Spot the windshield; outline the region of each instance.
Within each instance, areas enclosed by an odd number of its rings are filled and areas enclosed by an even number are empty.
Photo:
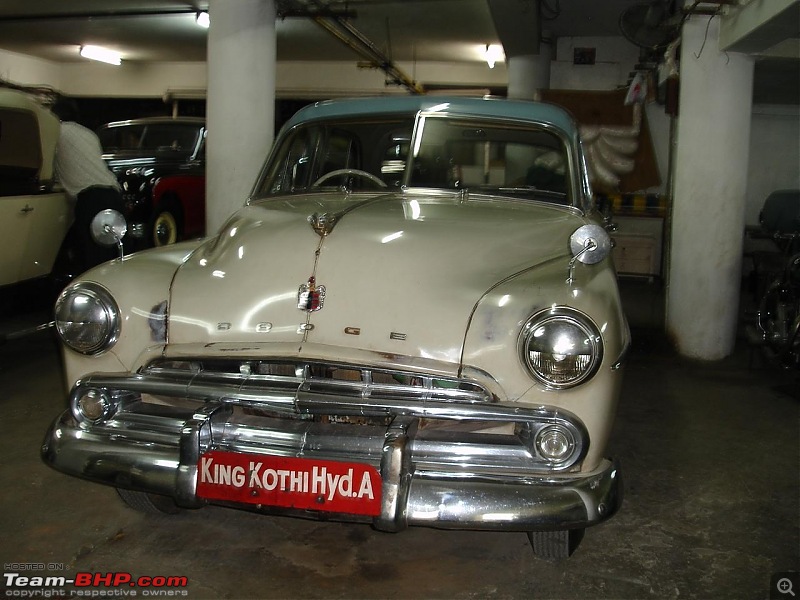
[[[389,117],[315,122],[297,127],[283,137],[264,173],[257,195],[287,194],[342,187],[350,191],[377,191],[384,188],[397,189],[402,186],[454,190],[461,189],[569,204],[571,195],[567,146],[559,136],[545,127],[480,119],[428,116],[420,118],[413,141],[414,121],[412,117]]]
[[[113,153],[123,151],[138,151],[146,153],[169,151],[191,154],[196,149],[199,139],[203,132],[203,125],[187,123],[157,123],[153,124],[130,124],[108,127],[100,130],[99,135],[103,151],[107,153]]]
[[[413,125],[413,117],[399,118],[384,118],[323,122],[319,122],[295,128],[289,135],[284,137],[267,170],[266,175],[259,189],[261,194],[296,193],[314,189],[345,186],[352,191],[399,188],[402,182]]]

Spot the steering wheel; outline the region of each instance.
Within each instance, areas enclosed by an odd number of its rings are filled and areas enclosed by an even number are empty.
[[[362,177],[368,179],[380,187],[384,188],[388,187],[386,183],[376,176],[366,171],[358,169],[346,168],[331,171],[324,174],[313,183],[311,187],[316,187],[320,185],[325,181],[331,178],[342,175],[353,175]]]

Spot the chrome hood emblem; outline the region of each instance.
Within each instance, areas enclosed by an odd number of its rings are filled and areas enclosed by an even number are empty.
[[[314,230],[320,237],[324,237],[331,233],[332,229],[338,221],[339,217],[336,213],[322,213],[324,214],[314,213],[308,217],[308,220]]]
[[[297,308],[307,312],[315,312],[319,310],[323,307],[326,291],[325,286],[317,285],[314,277],[310,277],[307,283],[301,285],[298,290],[297,303]]]

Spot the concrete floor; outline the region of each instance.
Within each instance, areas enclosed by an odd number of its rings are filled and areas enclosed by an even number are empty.
[[[270,517],[214,507],[156,518],[126,508],[113,490],[59,474],[41,463],[38,450],[48,423],[66,407],[58,351],[49,331],[0,345],[0,399],[4,413],[1,444],[3,492],[0,496],[0,549],[5,573],[13,572],[11,563],[44,563],[45,571],[21,574],[71,577],[78,572],[129,572],[135,576],[187,576],[190,598],[769,598],[772,574],[800,568],[800,411],[794,374],[761,367],[751,368],[745,347],[723,362],[701,363],[678,359],[648,322],[661,313],[658,285],[636,282],[628,286],[628,302],[635,335],[610,453],[621,458],[626,484],[624,506],[612,520],[589,531],[573,558],[558,564],[533,557],[525,535],[412,529],[398,534],[379,533],[366,526]],[[0,333],[32,323],[40,313],[0,322]]]

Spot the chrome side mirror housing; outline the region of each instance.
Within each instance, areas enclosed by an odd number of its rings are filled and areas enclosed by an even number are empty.
[[[127,224],[123,215],[118,211],[111,209],[106,209],[97,213],[91,222],[90,229],[91,235],[94,241],[99,244],[105,246],[111,246],[118,245],[120,260],[124,254],[122,240],[127,232]]]
[[[569,263],[567,283],[572,284],[575,264],[579,262],[589,265],[597,264],[610,254],[613,246],[610,236],[604,227],[596,224],[586,224],[575,230],[571,236],[569,241],[572,258]]]

